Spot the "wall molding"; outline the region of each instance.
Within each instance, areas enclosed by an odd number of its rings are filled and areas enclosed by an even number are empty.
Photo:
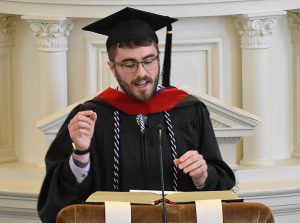
[[[206,66],[207,70],[204,77],[198,77],[205,80],[205,89],[205,93],[221,99],[224,97],[223,82],[223,77],[222,42],[221,38],[204,36],[196,40],[187,40],[183,41],[177,40],[173,40],[172,51],[173,62],[171,66],[175,66],[174,59],[176,57],[180,58],[182,53],[192,53],[194,54],[201,53],[205,54],[205,59],[207,62]],[[94,94],[97,92],[101,91],[110,86],[113,86],[117,84],[115,80],[111,74],[109,69],[106,65],[108,58],[106,51],[105,40],[88,38],[86,40],[87,61],[88,67],[87,65],[88,94]],[[162,55],[164,52],[164,41],[158,44]],[[180,74],[176,73],[176,69],[172,69],[172,76],[180,76]],[[194,89],[203,93],[204,89]],[[198,67],[204,66],[204,64],[199,63]]]
[[[87,75],[88,85],[87,87],[88,91],[88,95],[95,94],[95,93],[104,90],[108,85],[109,87],[111,83],[110,78],[111,75],[105,75],[105,71],[109,71],[103,67],[103,63],[108,60],[106,51],[106,47],[105,40],[97,39],[93,39],[87,38],[86,41],[86,49],[87,55],[86,59],[87,67]]]
[[[28,222],[32,222],[32,220],[35,220],[36,222],[40,222],[37,212],[36,206],[37,204],[37,199],[38,195],[36,194],[32,196],[24,194],[12,193],[8,195],[9,194],[4,194],[0,192],[0,219],[5,218],[11,219],[15,219],[19,221],[23,221],[27,222],[26,220],[30,220]]]
[[[207,70],[205,74],[204,73],[205,77],[200,77],[206,80],[205,86],[206,90],[198,88],[193,90],[195,90],[220,99],[222,100],[224,98],[223,79],[223,48],[222,39],[218,37],[214,36],[201,36],[197,39],[177,40],[173,40],[172,51],[172,56],[173,58],[183,52],[188,52],[193,53],[197,56],[197,53],[204,53],[206,58],[207,63],[206,66]],[[164,43],[160,43],[160,49],[164,49]],[[205,64],[198,63],[198,67],[205,66]],[[173,74],[171,75],[176,75],[176,69],[173,69]],[[194,56],[194,60],[197,60],[197,57]],[[182,74],[177,74],[178,77]]]
[[[293,110],[293,141],[294,147],[293,156],[299,158],[300,156],[300,100],[300,65],[299,67],[300,61],[300,10],[296,11],[298,12],[292,12],[288,13],[288,15],[289,27],[291,32],[292,52],[292,83],[293,83],[292,87],[293,87],[292,98],[293,104],[292,102]]]
[[[65,0],[61,1],[57,0],[4,0],[0,2],[0,7],[3,13],[25,15],[29,12],[36,15],[49,15],[49,9],[52,16],[63,16],[75,18],[99,18],[104,17],[120,9],[120,8],[128,6],[137,7],[141,9],[159,13],[168,12],[169,16],[178,17],[190,17],[213,16],[233,15],[250,13],[255,13],[265,11],[275,11],[279,8],[282,10],[289,10],[297,8],[300,8],[300,2],[291,0],[239,0],[188,0],[184,1],[168,0],[129,0],[125,2],[121,0],[116,0],[112,1],[106,0],[101,1],[93,0],[83,1],[85,0]],[[177,10],[179,6],[181,10]],[[187,11],[189,12],[187,16]]]
[[[0,100],[2,109],[1,108],[0,115],[1,124],[0,135],[1,135],[0,142],[0,148],[7,148],[12,146],[12,139],[11,112],[12,114],[11,107],[11,89],[10,85],[11,85],[10,75],[11,59],[9,53],[10,52],[5,53],[1,53],[1,50],[0,52],[0,65],[1,69],[0,84],[1,89],[4,91],[0,96]]]
[[[0,43],[0,86],[1,90],[0,99],[1,108],[0,115],[0,163],[15,160],[16,158],[14,151],[13,144],[13,123],[12,116],[13,112],[12,87],[12,58],[11,54],[12,38],[5,39],[5,43],[2,47]]]

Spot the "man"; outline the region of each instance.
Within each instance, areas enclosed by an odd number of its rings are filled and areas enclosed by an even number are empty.
[[[132,189],[151,190],[161,190],[159,155],[158,148],[162,146],[165,189],[182,191],[231,189],[235,183],[234,174],[222,159],[210,120],[208,110],[202,102],[187,93],[169,85],[170,48],[171,44],[170,31],[166,41],[165,61],[163,71],[163,86],[158,86],[160,66],[160,53],[158,49],[158,40],[155,31],[165,26],[171,31],[171,25],[176,19],[130,8],[126,8],[116,13],[96,22],[83,29],[108,35],[106,44],[109,57],[108,65],[120,85],[116,89],[108,88],[93,99],[75,107],[66,120],[49,149],[46,156],[46,176],[40,194],[38,202],[38,212],[43,222],[55,222],[55,218],[59,210],[65,206],[85,201],[90,194],[96,191],[128,191]]]

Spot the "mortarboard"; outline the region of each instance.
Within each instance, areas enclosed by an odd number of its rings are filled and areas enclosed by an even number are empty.
[[[162,28],[167,27],[166,41],[165,46],[165,54],[163,67],[162,72],[162,82],[163,86],[170,86],[170,72],[171,56],[172,34],[172,23],[178,20],[177,19],[169,17],[135,9],[133,8],[127,7],[119,11],[84,27],[83,30],[89,31],[108,36],[106,43],[107,50],[112,46],[118,43],[127,41],[145,39],[152,40],[158,43],[158,38],[155,32],[156,31]]]

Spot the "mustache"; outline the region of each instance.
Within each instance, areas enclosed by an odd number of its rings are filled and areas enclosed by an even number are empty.
[[[153,82],[153,79],[148,76],[143,76],[145,77],[140,77],[136,78],[133,82],[146,81]]]

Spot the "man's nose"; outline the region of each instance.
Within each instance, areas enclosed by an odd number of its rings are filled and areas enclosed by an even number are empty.
[[[137,66],[136,75],[141,76],[146,76],[144,75],[148,74],[148,72],[144,67],[143,63],[138,63]]]

